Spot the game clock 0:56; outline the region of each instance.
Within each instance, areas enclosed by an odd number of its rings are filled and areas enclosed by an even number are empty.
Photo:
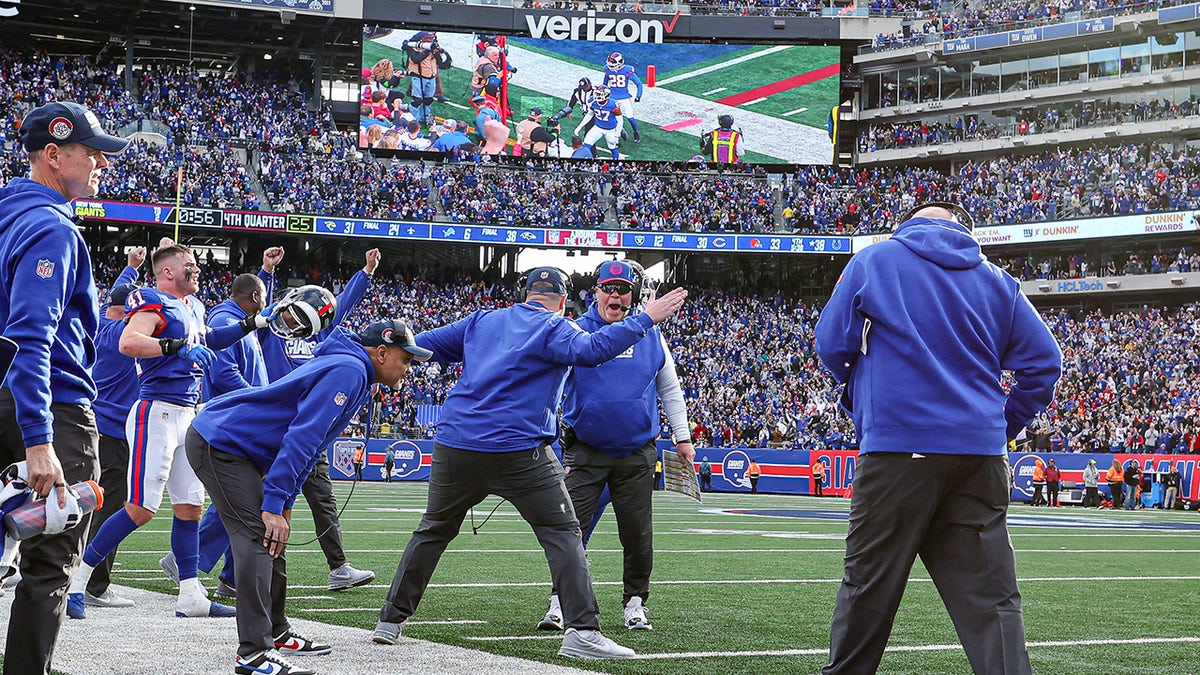
[[[186,207],[181,207],[178,211],[178,223],[181,225],[216,228],[221,226],[221,211],[217,209]]]

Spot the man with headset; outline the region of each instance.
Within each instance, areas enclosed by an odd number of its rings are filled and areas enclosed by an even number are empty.
[[[669,347],[656,325],[638,342],[612,360],[593,367],[575,366],[567,379],[563,402],[563,464],[567,472],[566,483],[578,521],[590,524],[604,488],[609,490],[623,550],[623,601],[625,626],[632,630],[651,630],[645,609],[653,563],[652,496],[655,485],[655,466],[658,456],[655,440],[660,430],[659,400],[665,410],[680,459],[691,464],[695,455],[684,400]],[[643,269],[637,262],[612,260],[603,263],[597,268],[595,302],[577,322],[589,334],[626,318],[652,295]],[[558,593],[553,590],[548,611],[537,627],[542,630],[562,630],[562,615]]]
[[[432,353],[416,345],[411,331],[402,321],[378,321],[357,335],[339,326],[314,351],[313,358],[283,378],[269,385],[243,389],[214,398],[194,419],[186,438],[187,458],[208,490],[230,537],[237,579],[239,645],[234,672],[249,674],[305,675],[314,672],[291,664],[286,657],[328,654],[332,648],[293,631],[285,615],[287,572],[284,551],[289,538],[292,507],[315,463],[358,411],[369,402],[374,382],[398,389],[414,360],[427,360]],[[334,318],[332,293],[321,289],[327,311],[320,311],[320,302],[307,304],[319,317],[312,334],[330,327]]]
[[[582,544],[580,526],[564,481],[564,472],[550,446],[557,436],[557,409],[569,367],[598,366],[643,340],[655,325],[674,315],[688,294],[680,288],[647,303],[644,311],[590,333],[563,317],[569,290],[566,272],[548,266],[532,269],[519,286],[527,294],[522,302],[501,310],[480,310],[455,323],[418,335],[416,342],[440,362],[463,362],[463,372],[443,404],[435,445],[425,514],[407,545],[383,607],[373,639],[378,643],[395,645],[407,619],[412,616],[447,545],[455,537],[468,510],[492,493],[510,501],[532,528],[546,553],[555,587],[560,591],[566,632],[559,655],[575,658],[628,658],[635,653],[600,634],[599,613]]]
[[[914,561],[919,554],[947,608],[974,673],[1031,673],[1012,546],[1006,525],[1010,491],[1007,445],[1052,399],[1063,359],[1055,338],[1014,279],[986,259],[973,235],[970,215],[957,205],[939,202],[916,206],[900,223],[891,238],[857,253],[847,264],[815,329],[817,353],[839,383],[845,383],[842,403],[852,414],[861,440],[846,542],[845,570],[832,620],[830,659],[823,674],[877,672]],[[1004,386],[1002,371],[1011,371],[1011,386]]]

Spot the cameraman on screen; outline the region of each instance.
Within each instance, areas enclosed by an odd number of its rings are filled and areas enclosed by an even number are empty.
[[[407,58],[407,70],[411,83],[410,93],[411,97],[410,105],[412,114],[417,121],[427,125],[432,124],[433,120],[431,105],[435,100],[439,70],[451,67],[452,59],[439,45],[434,34],[428,31],[420,31],[403,44],[403,49]]]

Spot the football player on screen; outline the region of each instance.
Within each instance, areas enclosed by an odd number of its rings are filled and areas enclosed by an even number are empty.
[[[619,106],[622,115],[628,119],[633,129],[635,143],[641,142],[638,124],[634,116],[633,103],[640,102],[644,89],[643,84],[632,66],[626,65],[624,57],[620,52],[614,51],[609,55],[603,73],[603,86],[610,91],[612,100]],[[631,83],[636,85],[636,95],[630,93],[629,88]]]
[[[589,122],[593,123],[583,140],[584,148],[594,156],[596,142],[604,137],[613,159],[620,159],[619,146],[623,124],[621,123],[622,111],[611,97],[610,91],[604,87],[596,87],[593,91],[592,99],[585,116],[574,132],[577,136]]]

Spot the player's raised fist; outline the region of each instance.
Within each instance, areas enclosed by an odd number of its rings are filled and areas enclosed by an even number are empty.
[[[369,275],[373,275],[381,260],[381,253],[379,249],[375,248],[366,252],[366,264],[363,270]]]
[[[127,257],[127,262],[128,266],[137,269],[145,260],[147,252],[145,247],[135,247],[128,252]]]
[[[161,249],[173,246],[175,242],[174,242],[172,238],[164,236],[160,240],[158,248]]]

